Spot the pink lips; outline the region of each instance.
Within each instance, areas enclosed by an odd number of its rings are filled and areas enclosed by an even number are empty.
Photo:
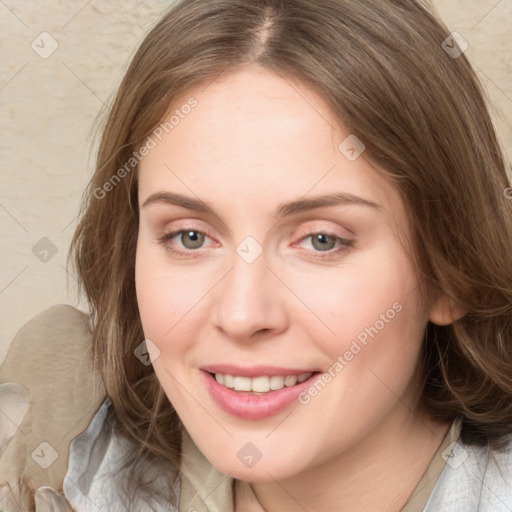
[[[320,374],[315,373],[305,381],[289,387],[259,395],[255,395],[236,391],[220,384],[215,380],[214,373],[226,374],[250,377],[281,375],[298,375],[302,373],[315,372],[315,370],[299,369],[301,370],[262,366],[247,368],[241,368],[228,365],[215,365],[201,368],[201,374],[207,388],[214,401],[226,412],[237,417],[253,420],[260,420],[277,414],[285,409],[296,400],[300,393],[307,389]]]
[[[254,378],[260,376],[271,376],[280,375],[284,376],[291,375],[299,375],[305,373],[318,371],[319,370],[305,369],[299,369],[271,366],[265,366],[261,365],[259,366],[243,367],[225,364],[220,364],[218,365],[209,365],[201,367],[201,370],[212,373],[216,373],[234,375]]]

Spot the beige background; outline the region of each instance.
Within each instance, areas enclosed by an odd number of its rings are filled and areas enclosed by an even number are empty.
[[[171,2],[159,0],[109,2],[105,0],[0,0],[0,169],[0,270],[0,362],[4,359],[8,346],[19,327],[29,319],[50,305],[60,302],[74,304],[74,278],[65,271],[67,250],[75,226],[81,195],[92,172],[95,151],[92,146],[94,130],[137,45]],[[507,154],[512,158],[512,0],[434,0],[434,4],[450,30],[459,32],[469,43],[466,54],[475,66],[488,92],[500,138]],[[53,40],[59,46],[50,56],[44,54],[52,49]],[[39,241],[45,237],[51,242]]]

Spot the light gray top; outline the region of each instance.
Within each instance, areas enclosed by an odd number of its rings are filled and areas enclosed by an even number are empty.
[[[459,440],[449,444],[443,451],[443,458],[446,462],[425,507],[417,510],[419,512],[512,512],[512,440],[508,443],[506,452],[496,452],[484,447],[469,446]],[[65,496],[77,512],[96,512],[125,510],[123,503],[114,489],[113,478],[123,478],[123,473],[118,471],[119,461],[130,445],[127,441],[118,439],[106,426],[106,417],[110,403],[107,397],[95,415],[86,431],[73,440],[70,449],[69,467],[64,483]],[[157,501],[151,506],[147,496],[132,504],[134,510],[145,512],[153,511],[180,512],[188,510],[187,505],[180,503],[179,509]],[[178,496],[180,492],[180,479],[177,475],[175,489]],[[203,494],[199,488],[198,495]]]
[[[108,426],[106,420],[111,401],[107,398],[95,414],[86,431],[74,439],[70,446],[69,466],[63,484],[64,495],[76,512],[89,512],[122,511],[127,510],[117,490],[115,481],[124,478],[127,470],[119,470],[123,455],[133,447],[129,442],[116,436]],[[131,510],[143,512],[178,512],[177,508],[171,506],[167,503],[160,502],[153,497],[139,496],[136,503],[130,503]],[[179,496],[180,478],[175,479],[175,489]],[[165,485],[164,480],[160,478],[161,486]]]
[[[440,511],[455,512],[512,512],[512,441],[508,442],[507,450],[503,452],[497,452],[485,447],[468,446],[459,440],[455,445],[425,507],[424,512],[436,512]]]

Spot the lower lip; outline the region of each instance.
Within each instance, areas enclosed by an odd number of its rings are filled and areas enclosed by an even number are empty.
[[[218,383],[213,375],[205,371],[201,371],[204,377],[207,389],[215,402],[225,411],[234,416],[246,419],[254,420],[258,420],[273,416],[281,412],[297,399],[301,392],[305,391],[320,374],[316,373],[303,382],[289,387],[259,395],[255,395],[238,392],[224,386]]]

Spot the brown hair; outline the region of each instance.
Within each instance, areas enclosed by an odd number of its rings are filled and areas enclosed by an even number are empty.
[[[113,403],[117,430],[140,446],[140,454],[179,464],[181,423],[174,409],[170,407],[151,366],[142,365],[133,352],[144,338],[138,311],[134,281],[135,252],[138,227],[137,170],[128,171],[125,165],[159,124],[171,105],[193,86],[214,80],[218,75],[256,64],[307,84],[324,98],[334,113],[366,146],[364,157],[395,184],[407,208],[414,236],[414,257],[420,274],[428,285],[447,294],[467,313],[448,327],[429,323],[425,333],[422,366],[424,404],[435,418],[445,421],[463,417],[463,441],[500,447],[512,428],[512,202],[504,196],[510,180],[478,79],[464,54],[456,58],[441,47],[450,31],[417,0],[181,0],[169,11],[144,40],[122,81],[103,131],[95,173],[85,194],[82,215],[70,247],[81,287],[90,303],[95,363],[103,375],[106,391]],[[128,176],[118,179],[123,165]]]

